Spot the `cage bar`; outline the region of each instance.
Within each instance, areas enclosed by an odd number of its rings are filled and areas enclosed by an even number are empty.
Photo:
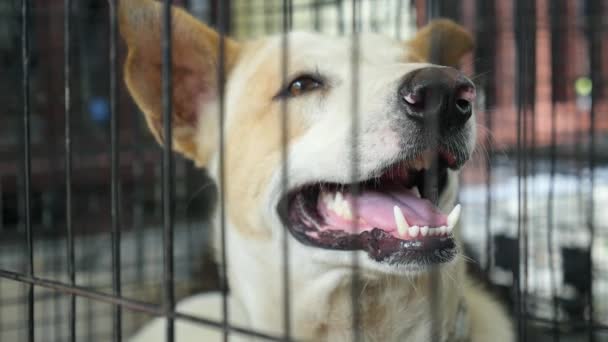
[[[429,307],[430,315],[429,336],[432,341],[438,341],[442,339],[440,326],[443,319],[438,300],[439,290],[439,271],[435,268],[431,268],[429,272]],[[436,205],[439,201],[439,189],[437,163],[433,162],[431,168],[427,170],[427,175],[424,180],[424,197],[428,199]],[[443,38],[437,35],[441,33],[435,33],[430,37],[431,41],[429,56],[429,62],[435,64],[441,64],[440,50],[441,48],[438,44]],[[439,2],[435,0],[427,0],[425,10],[427,23],[436,18],[442,15]],[[439,123],[437,118],[424,117],[424,124],[428,131],[435,132],[437,135],[439,131]]]
[[[26,273],[33,278],[34,274],[34,246],[31,216],[31,143],[30,120],[31,113],[30,102],[30,5],[28,0],[21,0],[21,19],[22,23],[21,30],[22,75],[23,133],[23,144],[24,152],[23,157],[24,205],[27,259]],[[28,341],[34,342],[35,333],[34,328],[35,320],[34,286],[30,283],[27,288],[27,317]]]
[[[557,168],[557,114],[555,106],[558,101],[558,97],[557,84],[564,81],[552,71],[560,70],[562,66],[558,61],[556,57],[561,51],[560,37],[560,14],[564,9],[564,2],[561,0],[553,0],[549,6],[549,13],[551,29],[551,66],[552,74],[551,109],[551,128],[549,157],[550,161],[549,171],[550,183],[547,196],[547,243],[549,258],[548,267],[549,265],[552,310],[551,333],[552,340],[555,342],[560,342],[559,325],[559,303],[558,301],[557,272],[553,258],[556,252],[554,247],[555,225],[554,219],[555,191],[555,180]]]
[[[26,304],[26,316],[19,323],[9,322],[10,317],[0,310],[0,340],[6,330],[23,331],[28,340],[38,339],[75,341],[79,338],[120,340],[129,333],[129,320],[121,312],[127,309],[168,319],[167,341],[175,335],[174,320],[193,322],[224,331],[224,341],[235,333],[276,341],[292,341],[289,244],[288,231],[283,234],[283,287],[284,334],[273,336],[230,324],[227,294],[227,248],[224,234],[226,219],[224,198],[220,197],[222,248],[222,320],[207,320],[175,312],[175,303],[179,287],[176,243],[177,219],[175,204],[181,197],[176,184],[186,173],[176,172],[172,153],[171,100],[172,56],[170,0],[163,0],[163,127],[164,145],[162,169],[162,208],[163,242],[162,301],[160,306],[129,299],[126,280],[131,273],[121,261],[120,248],[130,232],[121,222],[130,215],[128,209],[121,215],[121,189],[130,183],[121,182],[121,165],[129,158],[119,150],[129,144],[127,137],[122,144],[120,132],[129,126],[129,118],[119,120],[122,89],[118,85],[117,0],[108,0],[109,35],[103,30],[104,39],[108,38],[109,55],[102,66],[109,69],[109,125],[100,130],[110,135],[109,155],[101,145],[109,161],[111,202],[103,204],[104,214],[111,211],[111,222],[105,229],[111,233],[111,284],[104,284],[108,293],[76,283],[76,267],[82,261],[75,248],[85,230],[79,222],[78,186],[80,157],[72,144],[79,139],[79,125],[87,110],[86,106],[74,109],[88,98],[80,92],[78,77],[89,72],[75,62],[74,43],[83,13],[92,13],[87,2],[63,1],[63,85],[63,104],[38,113],[39,78],[44,79],[36,62],[39,51],[39,31],[32,25],[46,14],[47,7],[33,7],[33,1],[22,0],[14,10],[21,46],[17,45],[17,68],[22,67],[20,110],[18,145],[24,149],[14,155],[18,158],[16,197],[19,206],[17,225],[25,228],[13,232],[5,208],[13,200],[5,195],[12,186],[1,168],[0,227],[1,240],[22,239],[25,247],[22,259],[1,266],[0,279],[19,282],[25,289],[25,296],[9,297],[5,286],[0,287],[0,306]],[[553,341],[568,340],[572,328],[591,341],[600,339],[608,330],[603,315],[603,268],[597,258],[597,239],[603,239],[604,227],[594,220],[601,196],[593,187],[602,186],[603,155],[600,146],[605,127],[600,114],[604,87],[602,53],[605,5],[599,0],[586,0],[575,6],[582,25],[567,30],[579,31],[581,57],[573,64],[589,66],[577,68],[576,72],[589,72],[592,86],[590,111],[578,109],[584,116],[574,118],[571,111],[567,119],[580,121],[572,140],[560,141],[564,84],[571,85],[572,75],[562,71],[570,60],[565,52],[567,45],[562,29],[578,20],[562,18],[572,15],[573,6],[565,0],[549,1],[551,65],[551,96],[548,116],[535,111],[536,68],[540,62],[535,55],[537,31],[544,29],[537,19],[546,14],[539,3],[516,0],[513,7],[515,42],[515,105],[514,126],[517,130],[517,147],[504,153],[515,156],[507,168],[514,164],[517,199],[516,221],[505,223],[495,218],[502,205],[497,199],[497,185],[501,180],[501,146],[488,139],[488,154],[483,164],[485,181],[485,241],[485,270],[487,276],[500,267],[494,263],[500,249],[492,237],[506,225],[517,223],[516,258],[512,263],[514,278],[509,299],[515,300],[513,313],[519,340],[532,339],[532,329],[540,327]],[[301,21],[292,11],[308,11],[314,28],[320,31],[327,27],[327,8],[335,17],[336,30],[344,33],[353,30],[351,62],[353,123],[351,172],[356,185],[358,169],[358,35],[363,25],[377,31],[381,27],[399,37],[407,1],[392,1],[383,18],[386,22],[396,21],[394,29],[378,23],[379,2],[313,0],[305,3],[283,0],[281,8],[266,0],[261,14],[257,3],[247,3],[250,14],[242,23],[256,32],[259,13],[267,33],[280,28],[273,20],[281,14],[283,40],[282,82],[287,83],[289,39],[287,33]],[[580,268],[581,282],[590,287],[575,300],[585,310],[580,317],[570,317],[564,310],[565,297],[560,276],[566,267],[554,261],[564,249],[559,214],[560,178],[566,171],[560,169],[564,157],[570,158],[579,197],[571,204],[583,207],[579,232],[590,238],[578,252],[585,261]],[[475,31],[479,40],[474,62],[475,80],[481,73],[485,107],[484,124],[499,135],[504,121],[499,115],[494,75],[486,78],[484,72],[498,68],[498,38],[494,43],[499,2],[472,0],[476,4]],[[220,187],[222,194],[228,181],[224,172],[225,75],[224,70],[225,38],[230,26],[230,1],[208,1],[216,6],[212,20],[220,33],[220,66],[217,70],[220,101]],[[57,190],[39,185],[39,160],[49,164],[62,149],[65,154],[64,170],[54,166],[60,178],[65,180],[65,207],[54,208]],[[141,239],[136,245],[136,272],[142,280],[144,263],[159,262],[145,257],[145,187],[139,186],[135,196],[139,207],[133,209],[134,224]],[[427,19],[444,16],[456,19],[466,7],[437,1],[419,1],[426,6],[423,16]],[[357,254],[353,253],[353,272],[352,295],[354,340],[363,340],[359,316],[359,279]],[[287,105],[283,103],[282,140],[283,192],[288,188],[288,125]],[[64,131],[58,136],[59,148],[53,145],[48,132],[38,137],[39,121],[45,115],[66,120],[50,130]],[[111,305],[111,332],[96,329],[97,303]],[[54,254],[44,240],[51,234],[61,233],[61,255],[40,263],[35,259]],[[534,257],[541,254],[548,256],[549,277],[539,280]],[[547,284],[547,313],[539,314],[537,288]],[[438,288],[434,282],[431,297],[432,322],[436,328],[443,311],[432,304]],[[547,232],[541,238],[548,247],[536,250],[537,236],[532,228],[540,221]],[[131,177],[138,179],[147,173],[145,161],[135,152],[139,164],[133,168]],[[533,208],[540,192],[544,192],[548,201],[542,204],[541,220]],[[548,173],[548,189],[537,191],[535,176],[542,176]],[[65,214],[65,227],[55,225],[54,209]],[[53,282],[51,278],[64,276],[62,267],[67,267],[66,282]],[[540,133],[547,117],[548,144]],[[77,304],[84,307],[82,319],[76,317]],[[20,263],[26,266],[19,272],[7,271]],[[564,148],[572,148],[574,155],[564,155]],[[61,65],[61,57],[51,64],[58,69]],[[194,3],[176,0],[177,5]],[[51,143],[39,148],[40,141]],[[52,22],[42,19],[43,27]]]
[[[283,323],[284,335],[285,341],[290,341],[292,333],[291,328],[291,299],[290,278],[289,233],[285,228],[282,235],[282,253],[283,263],[282,268],[283,272],[282,276],[283,286],[283,313],[284,311]],[[282,0],[282,37],[281,70],[281,84],[285,85],[290,81],[287,79],[289,71],[289,33],[292,27],[292,0]],[[281,183],[282,193],[287,194],[289,183],[288,173],[289,169],[288,141],[289,135],[288,129],[289,125],[289,111],[288,104],[286,99],[281,99],[281,159],[282,164]],[[278,210],[287,210],[287,203],[284,208]]]
[[[228,18],[229,9],[229,4],[219,0],[217,7],[218,17],[219,44],[218,65],[217,75],[218,79],[217,83],[219,100],[219,118],[218,122],[219,136],[219,183],[220,201],[219,205],[220,215],[220,240],[221,244],[220,269],[220,289],[222,297],[222,313],[223,335],[223,340],[227,342],[229,338],[229,327],[231,326],[229,322],[228,289],[227,269],[228,267],[227,246],[226,231],[226,213],[225,192],[226,188],[225,157],[225,134],[224,130],[225,126],[225,84],[226,80],[225,69],[225,58],[226,54],[225,37],[230,24]]]
[[[118,38],[117,27],[117,4],[116,0],[109,0],[109,16],[110,20],[109,39],[109,69],[110,118],[111,172],[111,193],[112,247],[112,289],[114,294],[119,297],[121,296],[121,235],[120,200],[120,157],[119,152],[120,148],[119,131],[118,96],[117,77],[117,42]],[[122,308],[119,306],[114,306],[113,317],[113,338],[115,342],[122,342]]]
[[[162,19],[162,96],[164,146],[162,164],[162,175],[163,235],[164,264],[163,271],[163,307],[166,318],[166,342],[173,342],[175,338],[175,326],[174,318],[169,315],[174,312],[175,302],[174,279],[174,206],[173,202],[175,197],[174,178],[174,163],[172,147],[172,54],[172,0],[163,0]]]
[[[590,236],[588,250],[587,272],[589,288],[587,296],[588,316],[588,324],[587,329],[589,342],[594,342],[596,339],[594,328],[595,307],[594,300],[594,263],[593,256],[596,233],[596,229],[594,220],[595,216],[595,193],[594,189],[596,181],[595,177],[596,151],[596,135],[595,128],[597,117],[597,107],[603,91],[605,82],[602,78],[602,56],[602,39],[605,28],[602,16],[605,4],[601,1],[597,0],[587,0],[586,4],[587,8],[587,12],[588,26],[585,33],[588,41],[588,50],[590,67],[589,71],[591,79],[591,106],[589,110],[589,122],[588,133],[589,137],[588,148],[589,190],[589,196],[587,205],[586,220],[586,225]]]
[[[72,20],[71,10],[72,8],[72,0],[64,0],[64,104],[65,127],[64,129],[65,139],[65,186],[66,196],[65,200],[66,210],[67,268],[69,284],[73,286],[76,284],[75,263],[74,236],[72,221],[72,115],[72,61],[71,56]],[[76,342],[76,295],[70,295],[69,299],[68,318],[69,326],[68,334],[70,342]]]
[[[360,104],[359,100],[361,49],[360,43],[361,23],[361,6],[359,0],[352,0],[351,5],[352,18],[351,21],[351,37],[350,82],[351,86],[350,99],[351,124],[350,139],[350,157],[351,161],[350,170],[350,174],[351,184],[349,189],[355,199],[361,191],[358,181],[360,176],[359,163],[360,158],[359,151],[360,117]],[[359,301],[359,297],[363,290],[362,282],[360,274],[360,263],[358,251],[354,250],[351,257],[352,269],[351,299],[353,342],[360,342],[364,333],[361,327],[361,309]],[[353,220],[353,232],[359,233],[359,224],[358,220]],[[354,205],[351,210],[354,218],[358,217],[358,206]]]

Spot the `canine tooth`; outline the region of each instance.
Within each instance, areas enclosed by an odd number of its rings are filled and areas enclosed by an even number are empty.
[[[335,197],[334,201],[338,204],[341,205],[341,204],[344,200],[344,198],[341,192],[337,192],[335,196]]]
[[[457,204],[453,209],[448,216],[447,220],[448,226],[454,227],[457,224],[460,217],[461,209],[461,205],[459,204]]]
[[[341,207],[337,206],[334,206],[332,209],[336,215],[337,214],[338,216],[342,216],[342,212]]]
[[[394,216],[397,227],[398,232],[400,236],[403,236],[408,230],[410,228],[401,210],[398,206],[395,205],[393,209],[394,209]]]
[[[332,210],[337,214],[340,216],[342,216],[343,211],[343,207],[341,203],[342,202],[335,201],[335,199],[332,205]]]
[[[415,196],[419,198],[421,197],[421,195],[417,186],[415,186],[411,189]]]
[[[413,238],[417,237],[419,232],[419,227],[417,226],[413,226],[409,228],[408,231],[409,236]]]
[[[423,236],[427,236],[427,235],[429,232],[429,228],[428,226],[424,226],[420,228],[420,234]]]
[[[447,226],[446,230],[448,234],[452,233],[454,227],[450,226]]]
[[[345,218],[349,220],[352,220],[353,216],[349,203],[346,201],[344,201],[342,205],[342,216]]]
[[[445,235],[447,230],[447,227],[446,226],[442,226],[439,228],[440,234],[441,235]]]

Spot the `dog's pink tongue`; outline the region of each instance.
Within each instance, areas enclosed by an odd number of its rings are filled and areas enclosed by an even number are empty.
[[[344,200],[350,203],[351,207],[356,203],[360,220],[361,228],[368,228],[375,227],[387,230],[397,230],[394,214],[394,206],[398,206],[401,210],[406,220],[410,226],[421,226],[438,227],[447,225],[447,217],[435,206],[428,200],[419,197],[411,190],[401,187],[395,187],[387,190],[364,190],[356,197],[349,193],[344,194]],[[338,215],[334,211],[327,208],[323,201],[319,201],[320,205],[325,206],[321,212],[325,217],[326,223],[332,226],[344,227],[349,221]]]

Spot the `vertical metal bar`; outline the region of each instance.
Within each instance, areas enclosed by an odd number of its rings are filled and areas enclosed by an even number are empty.
[[[555,0],[550,2],[549,9],[549,14],[551,26],[551,54],[550,52],[551,60],[551,122],[550,145],[550,183],[547,198],[547,243],[549,256],[548,261],[550,276],[550,281],[552,308],[552,322],[551,329],[552,341],[557,342],[561,341],[558,327],[559,315],[558,304],[559,306],[555,264],[553,258],[555,254],[554,244],[553,246],[555,225],[554,218],[555,192],[555,182],[557,151],[557,116],[555,104],[558,100],[558,94],[557,87],[562,85],[563,76],[558,76],[561,72],[562,68],[557,58],[558,54],[562,53],[561,46],[561,36],[559,26],[561,22],[561,13],[565,10],[563,4],[563,0]]]
[[[117,106],[118,95],[117,80],[117,0],[109,0],[110,33],[109,40],[109,63],[110,73],[109,77],[110,93],[110,110],[111,114],[110,123],[111,161],[111,197],[112,241],[112,283],[113,293],[119,297],[121,294],[121,252],[120,202],[120,188],[119,129],[119,120]],[[121,306],[115,305],[113,309],[113,333],[114,341],[118,342],[122,341],[122,311]]]
[[[491,190],[493,178],[492,168],[494,159],[494,148],[491,136],[488,136],[486,142],[487,144],[486,163],[485,167],[486,171],[486,202],[485,213],[486,217],[485,224],[485,249],[486,261],[484,269],[488,275],[493,264],[493,250],[492,227],[492,221],[493,199]],[[485,106],[484,110],[485,114],[484,118],[486,127],[489,133],[493,131],[493,114],[491,110],[491,105],[494,96],[493,85],[494,79],[488,81],[484,81],[485,95]],[[481,11],[477,12],[478,23],[478,29],[488,30],[489,25],[496,25],[489,20],[484,19],[490,14],[495,14],[494,0],[478,0],[478,10],[483,9],[489,10],[486,14]],[[489,39],[485,39],[486,42],[494,39],[495,35],[488,36],[494,32],[494,26],[492,26],[492,30],[486,33],[486,37],[492,37]],[[476,57],[481,59],[477,52],[487,47],[480,47],[476,52]],[[484,54],[484,57],[491,57],[489,56]]]
[[[440,16],[439,5],[439,1],[437,0],[427,0],[426,5],[427,23],[431,20]]]
[[[163,248],[164,252],[163,283],[163,306],[166,322],[166,342],[173,342],[175,338],[174,320],[169,314],[173,312],[175,305],[174,282],[174,233],[173,220],[174,208],[173,204],[174,196],[174,163],[172,151],[172,50],[172,0],[164,0],[162,14],[162,95],[164,148],[162,165],[163,169],[162,181],[163,187],[162,201],[163,207]]]
[[[72,4],[72,0],[64,0],[64,99],[65,131],[65,162],[66,220],[67,254],[67,270],[70,285],[75,285],[75,258],[74,243],[72,221],[72,158],[71,109],[71,28],[72,17],[71,14]],[[69,332],[69,342],[76,342],[76,296],[72,294],[69,298],[68,318]]]
[[[376,1],[375,5],[373,2],[370,6],[371,7],[370,12],[370,25],[373,32],[377,32],[379,31],[378,18],[378,9],[380,6]]]
[[[225,193],[226,186],[225,171],[225,136],[224,132],[225,120],[225,36],[228,27],[227,18],[227,11],[225,1],[218,1],[218,27],[220,36],[219,43],[218,66],[217,74],[218,80],[217,84],[218,88],[219,102],[219,171],[220,174],[219,181],[220,205],[219,203],[220,217],[221,261],[220,285],[222,296],[222,313],[223,335],[223,341],[227,342],[229,338],[229,309],[227,295],[228,297],[228,282],[227,275],[228,269],[226,230],[226,216]]]
[[[285,229],[282,236],[283,262],[283,285],[284,335],[286,342],[291,340],[291,304],[289,255],[289,232]],[[289,69],[289,33],[291,29],[292,5],[292,0],[283,0],[282,25],[282,53],[281,64],[282,84],[287,84],[287,80]],[[281,184],[283,193],[287,193],[288,189],[288,177],[289,165],[288,154],[289,124],[288,101],[284,99],[281,101],[282,121],[281,119],[282,162]]]
[[[272,32],[273,22],[273,7],[271,4],[272,0],[264,0],[263,6],[264,10],[264,28],[265,34],[269,34]]]
[[[27,274],[33,277],[34,273],[33,236],[31,220],[31,162],[30,111],[30,11],[29,0],[21,0],[21,13],[22,25],[21,30],[22,48],[21,46],[23,75],[22,86],[23,115],[24,163],[23,175],[24,181],[24,195],[25,223],[27,251]],[[28,341],[34,342],[34,285],[30,284],[27,287],[27,321]]]
[[[314,14],[313,20],[314,30],[318,32],[319,31],[321,30],[321,24],[322,24],[320,12],[321,0],[313,0],[312,7],[313,5],[313,16]]]
[[[494,42],[496,35],[495,23],[496,9],[494,0],[476,0],[475,11],[475,34],[474,69],[476,74],[480,75],[479,79],[475,79],[479,89],[483,89],[484,99],[483,105],[484,117],[484,125],[488,132],[493,132],[494,121],[492,108],[495,101],[494,78],[485,76],[485,74],[494,70],[494,65],[495,53]],[[484,271],[487,275],[491,270],[494,261],[493,256],[494,250],[492,234],[493,192],[492,192],[494,152],[493,139],[489,133],[484,141],[486,150],[485,161],[485,190],[486,194],[485,217],[485,258]]]
[[[402,21],[403,4],[403,0],[398,0],[397,3],[397,10],[395,14],[396,15],[395,24],[395,33],[397,41],[402,39]]]
[[[517,162],[518,184],[518,220],[517,227],[518,245],[523,251],[518,251],[518,258],[516,267],[517,293],[518,337],[520,341],[527,341],[526,325],[527,305],[528,260],[527,207],[527,188],[528,158],[527,141],[528,126],[527,113],[534,96],[530,93],[533,89],[529,74],[534,72],[530,66],[534,61],[535,51],[529,51],[535,48],[534,39],[531,35],[535,31],[529,26],[534,20],[529,20],[528,15],[535,13],[535,4],[524,0],[517,0],[514,9],[515,24],[517,75],[516,87],[517,121]],[[523,276],[521,267],[523,261]]]
[[[352,0],[352,14],[351,69],[351,100],[350,109],[352,114],[351,129],[351,148],[350,152],[351,158],[351,189],[353,198],[358,198],[360,190],[358,183],[359,175],[359,134],[360,130],[359,113],[360,61],[360,41],[359,37],[360,29],[360,7],[359,0]],[[351,289],[351,307],[353,311],[352,318],[353,342],[362,341],[361,318],[359,300],[362,289],[361,281],[359,272],[360,268],[358,255],[359,251],[352,251],[352,259],[353,271]],[[358,234],[359,228],[359,224],[357,219],[353,220],[353,233]],[[353,215],[356,219],[360,213],[356,202],[353,208]]]
[[[431,321],[429,326],[430,338],[431,341],[438,341],[442,339],[440,325],[441,327],[442,317],[438,297],[441,294],[439,290],[440,275],[436,267],[430,270],[429,283],[430,281],[429,301],[430,317]],[[427,175],[424,180],[424,197],[429,199],[433,203],[437,205],[439,201],[439,194],[437,164],[434,159],[431,167],[427,171]],[[431,38],[429,63],[440,64],[441,60],[440,52],[442,48],[437,44],[443,40],[436,32]],[[427,23],[439,15],[439,7],[437,1],[427,0],[426,7],[427,19]],[[438,135],[439,129],[439,123],[436,118],[425,118],[424,124],[428,131]]]
[[[345,26],[344,9],[344,5],[343,0],[336,0],[336,4],[337,8],[336,7],[338,18],[338,31],[340,35],[343,35],[345,31]]]
[[[595,341],[594,320],[595,311],[594,307],[593,258],[593,250],[595,235],[594,208],[595,206],[594,188],[595,182],[595,165],[596,143],[595,130],[597,105],[604,90],[601,68],[602,60],[602,39],[605,28],[602,15],[604,11],[602,4],[606,7],[605,3],[599,0],[587,0],[587,13],[589,25],[586,32],[589,45],[589,58],[592,89],[591,96],[591,106],[589,112],[589,126],[588,130],[589,138],[588,157],[589,179],[589,196],[587,208],[587,228],[590,237],[588,251],[587,255],[589,259],[587,263],[588,267],[587,271],[589,286],[587,301],[589,316],[587,324],[588,334],[588,340],[591,342]]]
[[[248,37],[251,37],[253,30],[254,26],[253,17],[254,10],[252,6],[253,1],[246,1],[240,4],[244,7],[245,14],[246,13],[248,13],[244,17],[245,22],[244,27]]]
[[[528,338],[527,334],[528,302],[528,293],[530,265],[529,266],[530,253],[529,249],[530,241],[528,229],[529,223],[528,203],[530,192],[528,181],[533,176],[534,168],[535,138],[534,132],[536,115],[534,109],[534,105],[536,102],[535,89],[536,91],[536,70],[535,66],[536,60],[536,1],[524,1],[520,10],[519,17],[522,21],[522,43],[524,56],[523,63],[524,73],[519,74],[523,88],[519,90],[523,95],[521,98],[523,106],[522,130],[524,147],[523,152],[523,196],[522,209],[523,213],[522,217],[523,249],[523,277],[522,282],[523,290],[522,313],[521,317],[523,324],[521,341],[525,342]]]

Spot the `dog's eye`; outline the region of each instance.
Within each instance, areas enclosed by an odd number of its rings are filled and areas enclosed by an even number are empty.
[[[317,79],[313,77],[308,75],[304,75],[297,78],[291,82],[285,91],[283,91],[281,95],[288,97],[296,97],[308,92],[313,91],[322,87],[322,82]]]

